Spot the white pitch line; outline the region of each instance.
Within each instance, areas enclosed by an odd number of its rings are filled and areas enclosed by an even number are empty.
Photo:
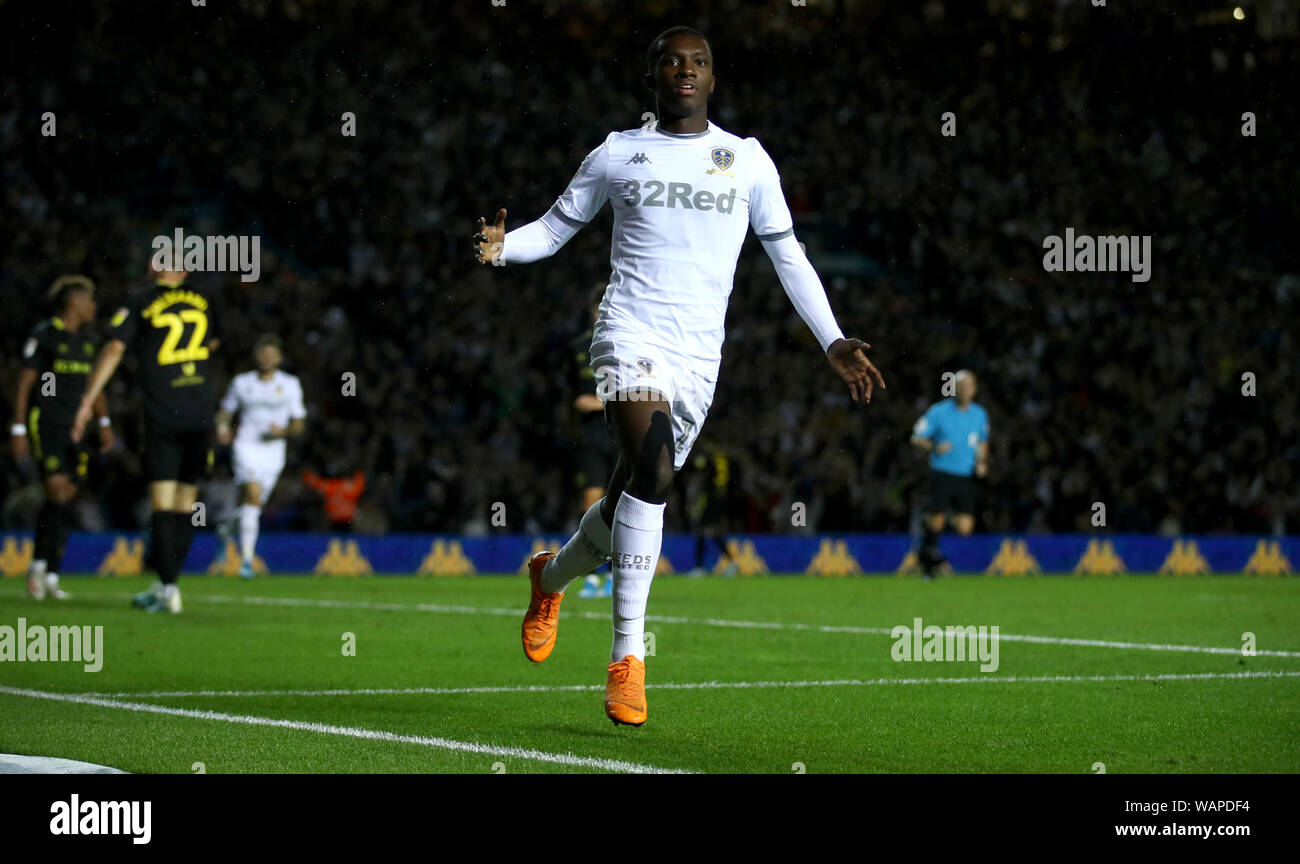
[[[145,703],[118,701],[98,696],[59,693],[11,687],[0,685],[1,694],[96,706],[116,709],[246,725],[289,729],[368,740],[412,744],[425,747],[483,755],[519,759],[626,773],[691,773],[676,769],[670,769],[620,760],[577,756],[570,753],[553,753],[525,748],[488,745],[443,738],[400,734],[386,731],[210,711],[176,708]]]
[[[406,603],[359,601],[342,601],[294,598],[247,597],[212,595],[193,597],[190,601],[262,606],[279,606],[387,611],[411,611],[454,614],[471,614],[520,617],[525,610],[500,607],[480,607],[423,603]],[[647,615],[647,622],[734,628],[892,636],[892,628],[865,627],[846,625],[818,625],[782,622],[747,621],[726,619]],[[1240,655],[1241,648],[1148,643],[998,633],[1001,641],[1120,649],[1234,655]],[[1254,656],[1300,658],[1300,651],[1257,649]],[[579,610],[563,613],[569,617],[609,620],[609,613]]]
[[[898,678],[731,682],[716,681],[646,684],[647,689],[668,690],[746,689],[879,686],[888,685],[1118,682],[1148,682],[1283,678],[1300,677],[1300,671],[1260,671],[1224,673],[1176,673],[1133,675],[1077,675]],[[521,685],[515,686],[326,689],[318,690],[269,689],[265,690],[221,690],[118,692],[113,693],[91,692],[60,695],[106,699],[137,698],[251,697],[292,696],[312,697],[390,695],[438,695],[585,692],[603,690],[601,685]]]

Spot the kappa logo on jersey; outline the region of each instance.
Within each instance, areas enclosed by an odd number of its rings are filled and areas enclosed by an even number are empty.
[[[649,163],[652,161],[642,152],[638,152],[630,158],[625,164],[635,164],[639,165]]]
[[[653,371],[653,365],[650,360],[642,358],[637,360],[636,363],[637,367],[641,370],[642,377],[651,375]]]
[[[734,152],[727,148],[718,147],[711,150],[711,157],[716,169],[708,169],[706,173],[711,174],[721,174],[726,176],[735,177],[735,174],[727,170],[731,167],[735,159]]]
[[[706,189],[696,191],[690,183],[674,182],[626,180],[624,184],[624,203],[629,207],[661,207],[691,209],[703,211],[714,210],[727,216],[733,212],[737,192],[734,187],[724,194],[718,194]]]

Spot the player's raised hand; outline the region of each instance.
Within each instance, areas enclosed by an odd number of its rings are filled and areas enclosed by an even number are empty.
[[[497,211],[495,224],[489,226],[483,217],[480,217],[478,231],[473,238],[476,257],[480,264],[489,264],[497,260],[501,255],[504,243],[506,210],[502,208]]]
[[[875,386],[887,389],[882,375],[867,357],[866,351],[870,349],[870,345],[856,338],[843,338],[835,341],[827,350],[827,358],[835,372],[845,381],[855,402],[870,402]]]

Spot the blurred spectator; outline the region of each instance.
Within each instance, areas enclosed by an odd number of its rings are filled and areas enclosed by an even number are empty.
[[[349,477],[339,478],[328,478],[307,470],[303,475],[303,483],[323,496],[325,515],[331,530],[337,532],[347,532],[351,530],[357,511],[357,504],[365,490],[365,477],[359,470]]]

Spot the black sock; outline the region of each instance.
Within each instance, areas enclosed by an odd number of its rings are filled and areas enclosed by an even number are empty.
[[[189,553],[195,533],[190,511],[172,513],[175,527],[174,573],[179,577]]]
[[[921,563],[927,565],[936,564],[942,557],[938,547],[939,535],[928,523],[923,526],[923,534],[920,552]]]
[[[170,512],[162,511],[154,511],[151,516],[151,563],[163,584],[175,584],[177,577],[177,571],[173,569],[176,543],[175,532],[175,523]]]
[[[46,504],[52,508],[51,521],[48,532],[49,539],[46,552],[47,572],[56,573],[60,571],[62,560],[66,545],[68,530],[67,518],[69,509],[66,505],[58,504]]]
[[[53,535],[53,511],[54,505],[46,499],[38,511],[33,548],[33,559],[49,561]]]

